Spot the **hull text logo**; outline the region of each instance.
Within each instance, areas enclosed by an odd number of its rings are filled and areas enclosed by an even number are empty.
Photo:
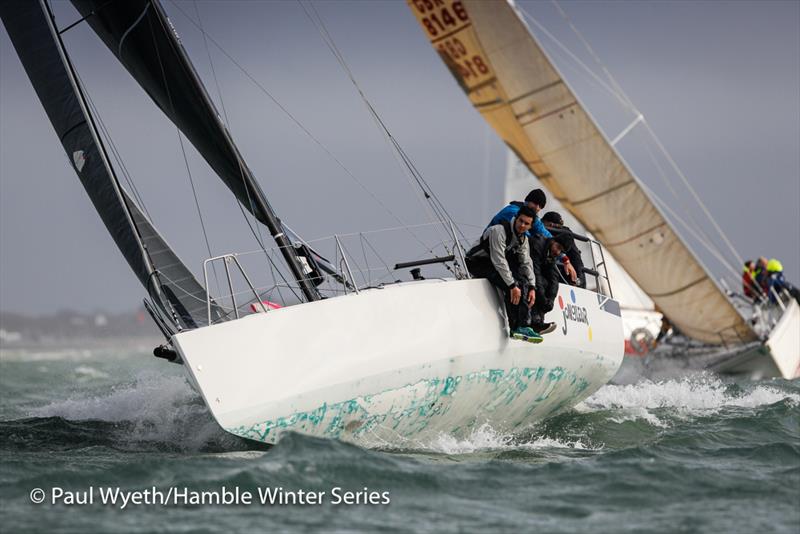
[[[566,336],[568,329],[568,320],[577,322],[589,325],[588,316],[586,308],[575,304],[576,299],[574,290],[570,290],[570,299],[572,302],[564,302],[563,298],[559,295],[558,299],[559,307],[561,308],[564,320],[562,332]]]

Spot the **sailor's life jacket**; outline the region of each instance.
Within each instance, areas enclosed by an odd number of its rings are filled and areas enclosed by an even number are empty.
[[[514,220],[521,207],[525,205],[525,202],[516,201],[512,201],[492,218],[487,229],[492,226],[504,222],[510,222]],[[526,231],[526,236],[538,235],[543,235],[547,238],[553,237],[541,221],[538,216],[535,216],[530,230]]]
[[[526,280],[530,287],[535,287],[536,281],[530,256],[530,249],[527,236],[525,234],[518,236],[513,230],[516,218],[509,221],[503,221],[486,229],[477,243],[467,253],[467,261],[489,261],[505,283],[509,288],[514,287],[516,283],[508,261],[509,257],[513,258],[515,264],[519,266],[517,276]]]
[[[752,269],[746,266],[743,268],[742,281],[743,291],[746,297],[755,298],[760,292],[760,288],[756,281],[756,273],[755,268]]]

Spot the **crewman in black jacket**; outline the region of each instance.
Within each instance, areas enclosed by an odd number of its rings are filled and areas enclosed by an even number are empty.
[[[531,255],[536,283],[536,296],[531,313],[531,327],[542,335],[551,332],[555,329],[555,323],[544,323],[544,315],[553,309],[554,302],[561,278],[557,261],[561,254],[567,237],[566,235],[557,235],[552,238],[546,238],[541,235],[531,236]]]
[[[562,234],[566,237],[563,241],[564,251],[578,276],[574,283],[568,275],[561,269],[562,276],[561,277],[564,282],[582,288],[586,288],[586,278],[581,253],[571,236],[571,230],[563,224],[563,219],[559,213],[554,211],[549,211],[541,219],[544,225],[553,235]]]

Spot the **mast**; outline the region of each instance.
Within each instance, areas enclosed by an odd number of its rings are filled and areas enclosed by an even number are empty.
[[[320,298],[318,291],[305,274],[290,238],[285,234],[281,221],[270,205],[266,196],[248,167],[230,135],[159,2],[155,0],[132,0],[110,3],[105,0],[72,0],[73,4],[95,32],[164,113],[186,136],[244,207],[266,226],[307,300],[314,301]]]
[[[148,279],[158,276],[141,238],[140,234],[131,214],[130,206],[122,194],[122,189],[113,167],[110,163],[106,148],[100,137],[92,114],[89,109],[83,90],[77,79],[74,68],[67,52],[60,34],[56,28],[54,15],[46,0],[39,0],[40,6],[46,14],[47,27],[52,36],[73,91],[77,97],[80,108],[86,120],[89,131],[101,157],[103,166],[108,174],[119,204],[122,206],[127,222],[134,231],[134,235],[147,272]],[[160,283],[152,284],[157,296],[156,300],[165,312],[163,295],[160,290]]]

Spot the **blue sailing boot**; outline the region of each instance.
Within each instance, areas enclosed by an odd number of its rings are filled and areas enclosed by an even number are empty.
[[[511,333],[512,338],[521,340],[533,343],[539,343],[543,341],[542,336],[531,328],[529,327],[516,327]]]

